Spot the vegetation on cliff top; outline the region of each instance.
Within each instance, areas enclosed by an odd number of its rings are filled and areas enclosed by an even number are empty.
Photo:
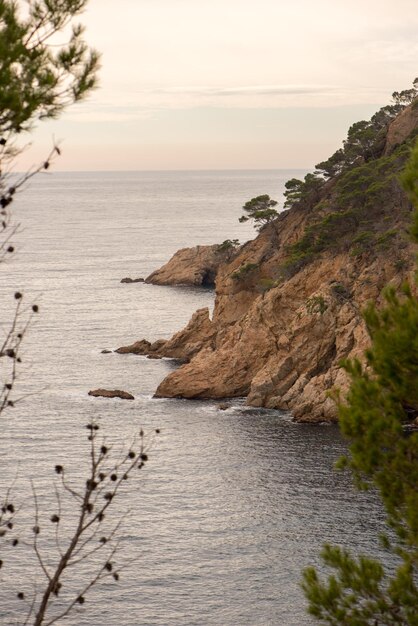
[[[366,353],[367,369],[357,360],[345,362],[344,366],[351,378],[351,386],[345,403],[338,398],[341,431],[351,441],[350,457],[342,460],[339,466],[349,466],[360,489],[375,488],[387,513],[387,533],[381,537],[382,546],[390,557],[391,566],[387,567],[379,559],[364,555],[354,556],[348,551],[338,546],[325,545],[322,554],[324,564],[334,572],[324,582],[313,567],[305,569],[302,586],[309,603],[309,612],[323,623],[359,626],[400,624],[406,626],[417,626],[418,619],[418,432],[405,431],[405,424],[418,417],[418,299],[407,284],[398,295],[393,288],[386,288],[386,306],[380,311],[371,303],[363,313],[373,343]],[[403,176],[404,185],[416,207],[411,230],[414,240],[418,244],[418,144]]]
[[[279,277],[285,278],[293,275],[322,252],[329,250],[349,251],[352,256],[377,253],[383,249],[391,247],[404,235],[398,225],[409,213],[410,208],[404,213],[400,212],[401,206],[409,203],[403,202],[404,193],[399,182],[399,175],[406,163],[412,146],[418,133],[418,129],[412,132],[406,140],[389,154],[384,153],[388,127],[395,117],[409,104],[418,102],[418,78],[412,89],[393,93],[394,103],[382,108],[368,121],[359,122],[351,126],[342,147],[327,160],[317,165],[315,173],[306,175],[303,181],[293,178],[286,183],[285,208],[303,207],[307,212],[307,225],[298,240],[286,247],[287,258],[278,270]],[[394,201],[399,204],[394,211]]]
[[[402,265],[402,241],[406,235],[406,228],[412,208],[399,181],[399,176],[405,166],[418,132],[418,127],[398,146],[392,146],[390,151],[385,150],[389,126],[408,105],[418,105],[418,77],[412,88],[392,94],[392,103],[383,107],[372,116],[370,120],[357,122],[350,127],[342,146],[327,160],[317,164],[314,172],[306,175],[303,180],[292,178],[285,183],[285,208],[302,211],[304,215],[304,227],[297,240],[290,243],[282,242],[284,257],[274,271],[264,278],[271,280],[274,286],[291,277],[324,252],[348,252],[353,257],[366,257],[370,260],[384,250],[392,250],[395,264]],[[274,207],[278,204],[266,194],[249,200],[243,207],[246,214],[239,219],[242,223],[252,218],[258,231],[279,216]],[[242,279],[244,273],[239,268],[231,277]]]

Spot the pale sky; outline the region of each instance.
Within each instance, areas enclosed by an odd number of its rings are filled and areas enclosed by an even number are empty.
[[[235,0],[91,0],[81,20],[87,27],[86,40],[103,53],[100,86],[85,103],[74,105],[58,121],[42,123],[30,138],[33,145],[20,160],[19,165],[26,168],[45,156],[54,138],[61,141],[63,156],[53,165],[56,170],[218,169],[310,168],[331,154],[341,143],[350,124],[368,117],[382,105],[389,103],[392,91],[410,87],[418,72],[418,0]]]

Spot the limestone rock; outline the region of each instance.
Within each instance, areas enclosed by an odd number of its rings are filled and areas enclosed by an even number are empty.
[[[386,139],[385,154],[388,155],[412,133],[418,124],[418,110],[417,101],[416,101],[404,109],[392,122],[389,127]]]
[[[150,352],[153,353],[157,353],[167,344],[167,340],[163,339],[161,339],[152,343],[149,349]]]
[[[201,323],[194,317],[187,328],[168,341],[165,348],[176,345],[183,357],[192,344],[187,338],[189,332],[193,338],[193,350],[188,353],[190,362],[172,372],[161,382],[156,391],[156,397],[215,398],[247,396],[247,405],[290,410],[296,420],[310,422],[335,421],[337,417],[336,405],[328,394],[335,386],[345,390],[348,384],[346,374],[339,366],[341,359],[361,357],[369,342],[368,334],[360,311],[370,299],[380,302],[380,290],[386,283],[399,284],[405,278],[408,270],[397,269],[392,255],[387,253],[358,259],[345,250],[319,255],[294,275],[264,291],[253,281],[235,281],[231,276],[239,266],[251,262],[259,266],[258,281],[281,265],[286,257],[286,244],[301,234],[300,221],[303,216],[288,212],[276,221],[277,234],[263,232],[252,242],[243,246],[237,257],[222,266],[218,273],[215,309],[212,321],[202,315]],[[412,245],[405,242],[402,254],[413,260]],[[309,303],[322,301],[324,305],[323,312],[310,308]]]
[[[130,345],[120,347],[114,351],[120,354],[131,354],[144,355],[148,354],[151,346],[151,343],[144,339],[136,342]]]
[[[223,252],[219,252],[219,245],[198,246],[179,250],[174,255],[164,266],[150,274],[144,282],[156,285],[167,285],[214,286],[217,273],[220,265],[231,253],[227,251]]]
[[[120,390],[108,390],[100,388],[98,389],[89,391],[88,394],[90,396],[97,397],[114,398],[118,398],[126,400],[134,400],[134,396],[126,391]]]
[[[209,314],[209,309],[206,307],[196,311],[187,326],[176,334],[162,346],[158,349],[158,354],[167,357],[185,360],[189,360],[197,353],[205,347],[213,345],[213,341],[217,333],[216,325],[211,320]]]
[[[152,343],[144,339],[129,345],[121,347],[114,351],[120,354],[128,354],[145,355],[149,358],[155,359],[159,359],[163,357],[177,359],[182,362],[187,362],[198,352],[207,346],[211,346],[216,335],[217,331],[216,325],[211,321],[209,314],[208,307],[196,310],[186,328],[178,332],[169,340],[161,339]]]

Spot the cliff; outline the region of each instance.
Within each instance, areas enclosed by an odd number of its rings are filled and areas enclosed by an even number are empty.
[[[346,161],[337,172],[324,178],[305,179],[289,209],[262,229],[257,237],[239,248],[232,257],[219,264],[216,271],[216,300],[212,321],[207,310],[197,312],[187,327],[168,342],[160,343],[157,354],[185,359],[186,363],[163,380],[156,392],[156,397],[215,398],[246,396],[248,405],[290,410],[298,421],[332,421],[336,419],[336,407],[328,392],[334,387],[347,388],[346,376],[340,365],[341,359],[360,357],[370,341],[360,311],[368,300],[380,301],[382,288],[388,283],[399,285],[411,274],[414,256],[408,233],[412,208],[398,181],[398,175],[406,161],[418,127],[418,110],[413,104],[405,108],[378,133],[378,140],[373,144],[368,143],[362,155],[349,153],[345,143]],[[323,166],[329,168],[342,157],[337,153]]]

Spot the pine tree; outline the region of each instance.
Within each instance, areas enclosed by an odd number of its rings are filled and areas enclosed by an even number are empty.
[[[87,46],[83,38],[84,27],[73,23],[73,19],[85,8],[88,0],[30,0],[26,3],[12,0],[0,0],[0,137],[4,141],[14,134],[32,128],[33,123],[40,119],[57,117],[68,105],[85,97],[96,84],[96,72],[99,61],[98,54]],[[56,33],[66,34],[67,42],[52,45],[51,40]]]
[[[249,220],[254,220],[254,224],[257,230],[259,231],[268,223],[278,217],[278,213],[274,208],[278,204],[276,200],[271,199],[269,195],[261,195],[250,200],[242,207],[247,215],[243,215],[239,218],[239,222],[243,223]]]
[[[385,290],[385,306],[379,311],[373,304],[367,307],[363,315],[371,337],[371,348],[365,353],[366,367],[356,360],[343,363],[351,379],[351,384],[346,400],[338,399],[341,432],[350,440],[350,456],[340,461],[339,466],[349,466],[359,489],[374,487],[386,512],[387,532],[380,540],[395,566],[389,570],[379,559],[362,555],[354,556],[348,551],[337,546],[325,545],[322,552],[322,560],[332,571],[327,580],[322,580],[312,566],[304,570],[302,587],[309,603],[308,612],[323,623],[335,625],[366,626],[395,625],[418,626],[418,433],[412,424],[418,422],[418,299],[409,285],[405,285],[398,293],[391,287]],[[416,207],[411,230],[412,237],[418,244],[418,144],[403,175],[403,183]]]

